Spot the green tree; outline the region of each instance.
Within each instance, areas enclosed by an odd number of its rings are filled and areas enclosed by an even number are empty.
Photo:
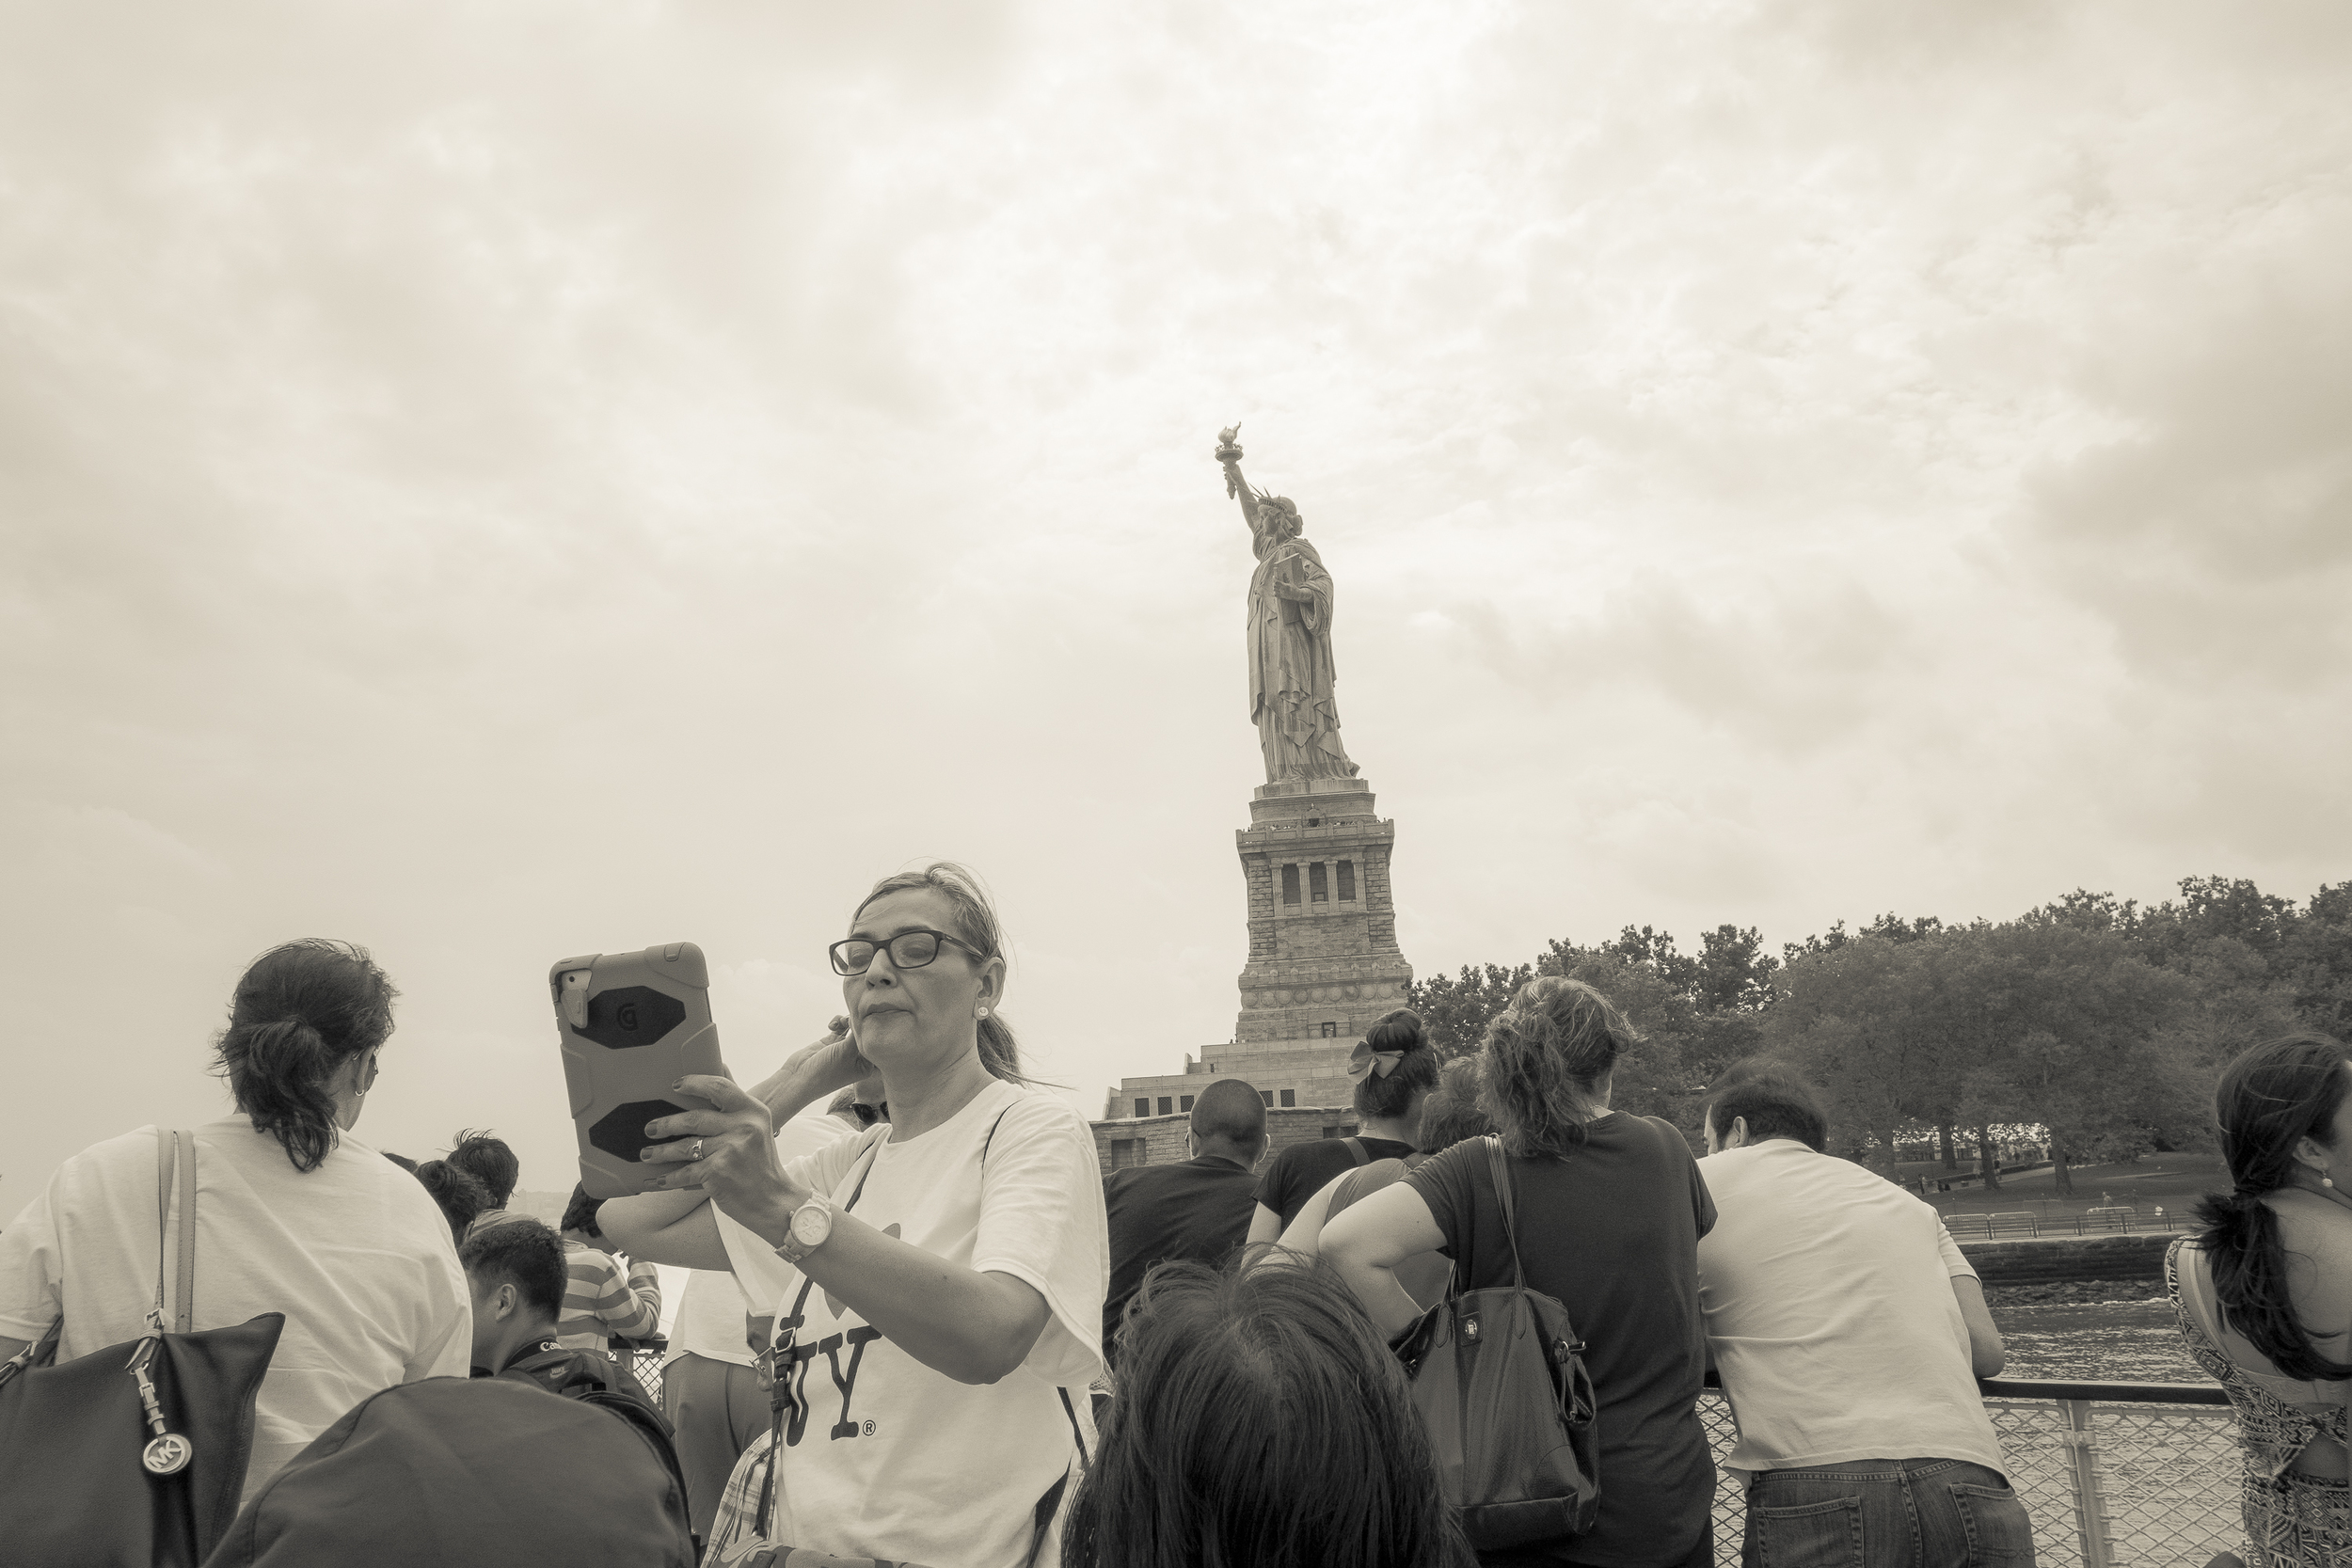
[[[2292,989],[2299,1022],[2304,1027],[2325,1031],[2342,1039],[2352,1039],[2352,880],[2315,891],[2282,940],[2272,972]]]
[[[1926,937],[1868,935],[1803,948],[1781,973],[1781,998],[1762,1019],[1762,1044],[1801,1069],[1821,1087],[1834,1141],[1840,1149],[1883,1169],[1894,1164],[1897,1129],[1908,1121],[1944,1122],[1957,1096],[1950,1053],[1952,1031],[1946,984],[1949,949],[1962,937],[1939,933]]]
[[[2031,917],[1971,933],[1974,951],[1952,976],[1972,1047],[1962,1082],[1959,1115],[1964,1123],[2039,1122],[2049,1132],[2057,1191],[2072,1195],[2071,1164],[2084,1159],[2129,1159],[2161,1144],[2176,1146],[2194,1139],[2201,1123],[2201,1100],[2209,1101],[2211,1070],[2185,1046],[2197,983],[2190,975],[2149,963],[2122,931]]]
[[[1535,971],[1531,963],[1506,968],[1489,963],[1483,966],[1464,965],[1456,977],[1438,974],[1408,984],[1406,1003],[1422,1018],[1425,1036],[1444,1060],[1478,1050],[1488,1022]]]

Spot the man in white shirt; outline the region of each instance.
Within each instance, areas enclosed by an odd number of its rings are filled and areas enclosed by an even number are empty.
[[[2034,1554],[2027,1513],[2003,1475],[2007,1463],[1975,1383],[2001,1367],[2004,1353],[1977,1277],[1931,1207],[1854,1163],[1826,1154],[1827,1125],[1810,1090],[1792,1071],[1772,1062],[1739,1065],[1705,1105],[1708,1157],[1702,1167],[1719,1219],[1697,1246],[1700,1292],[1711,1355],[1732,1405],[1740,1437],[1726,1467],[1750,1473],[1743,1565],[1794,1568],[1862,1561],[1953,1568],[1994,1557],[2029,1568]]]

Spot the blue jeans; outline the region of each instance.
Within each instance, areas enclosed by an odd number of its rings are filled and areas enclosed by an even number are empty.
[[[2022,1502],[2000,1473],[1973,1463],[1935,1459],[1876,1462],[1860,1470],[1782,1470],[1758,1472],[1749,1485],[1742,1568],[2034,1568],[2035,1557],[2029,1520]]]

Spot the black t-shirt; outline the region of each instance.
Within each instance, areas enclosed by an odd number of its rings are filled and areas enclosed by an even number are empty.
[[[1710,1509],[1717,1475],[1695,1407],[1705,1369],[1704,1330],[1696,1286],[1695,1243],[1714,1225],[1715,1210],[1685,1138],[1665,1121],[1611,1113],[1586,1125],[1586,1144],[1567,1159],[1509,1160],[1525,1284],[1562,1302],[1581,1339],[1597,1402],[1601,1505],[1593,1533],[1550,1546],[1480,1555],[1482,1565],[1587,1564],[1601,1568],[1639,1568],[1679,1563],[1693,1547]],[[1512,1284],[1513,1258],[1491,1178],[1487,1140],[1471,1138],[1434,1157],[1402,1179],[1427,1202],[1465,1291]]]
[[[1104,1350],[1107,1358],[1112,1353],[1116,1330],[1128,1304],[1152,1264],[1172,1259],[1199,1260],[1220,1268],[1245,1239],[1253,1213],[1255,1176],[1232,1160],[1208,1154],[1179,1164],[1136,1167],[1113,1172],[1104,1180],[1111,1265],[1104,1316]]]
[[[1360,1163],[1350,1149],[1348,1139],[1326,1139],[1293,1146],[1279,1152],[1258,1184],[1254,1201],[1278,1212],[1285,1230],[1308,1200],[1332,1180],[1359,1164],[1386,1159],[1401,1159],[1414,1150],[1407,1143],[1360,1136],[1352,1141],[1360,1145],[1366,1157]]]

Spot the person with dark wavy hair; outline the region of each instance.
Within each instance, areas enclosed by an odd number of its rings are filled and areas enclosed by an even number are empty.
[[[1126,1319],[1119,1393],[1109,1406],[1098,1453],[1078,1489],[1059,1559],[1063,1568],[1193,1568],[1209,1563],[1261,1568],[1469,1568],[1473,1560],[1440,1490],[1433,1455],[1400,1365],[1345,1288],[1311,1259],[1301,1266],[1221,1273],[1197,1261],[1166,1262],[1150,1274]]]
[[[1534,1543],[1494,1561],[1643,1568],[1708,1563],[1715,1469],[1695,1406],[1706,1367],[1696,1274],[1696,1242],[1714,1225],[1715,1212],[1686,1139],[1670,1122],[1611,1110],[1613,1066],[1641,1037],[1610,1000],[1585,983],[1549,974],[1528,981],[1488,1026],[1480,1053],[1478,1103],[1495,1122],[1512,1186],[1526,1286],[1558,1299],[1582,1339],[1597,1402],[1601,1502],[1591,1532]],[[1485,1138],[1459,1143],[1330,1218],[1321,1231],[1320,1249],[1386,1334],[1400,1335],[1422,1311],[1399,1276],[1399,1264],[1436,1249],[1452,1258],[1461,1291],[1511,1286],[1515,1267]]]
[[[489,1192],[476,1178],[449,1161],[437,1158],[415,1167],[414,1173],[451,1225],[453,1242],[462,1242],[475,1218],[493,1207]]]
[[[1378,1018],[1353,1049],[1348,1065],[1354,1104],[1361,1119],[1358,1134],[1296,1144],[1279,1151],[1260,1178],[1248,1242],[1252,1246],[1279,1240],[1311,1197],[1346,1171],[1405,1157],[1419,1148],[1419,1129],[1423,1104],[1438,1084],[1439,1063],[1418,1013],[1400,1007]]]
[[[393,985],[364,950],[343,942],[306,939],[264,952],[241,977],[213,1054],[239,1113],[194,1128],[197,1249],[191,1315],[195,1331],[241,1324],[264,1312],[284,1312],[286,1323],[258,1397],[244,1496],[251,1497],[311,1440],[360,1401],[395,1384],[466,1373],[470,1311],[448,1222],[417,1180],[353,1135],[392,1027]],[[148,1126],[74,1154],[0,1237],[0,1360],[11,1356],[62,1318],[60,1362],[140,1336],[157,1288],[157,1131]],[[166,1284],[167,1309],[176,1314],[177,1272]]]
[[[2344,1043],[2323,1033],[2296,1033],[2247,1051],[2226,1065],[2216,1092],[2218,1130],[2233,1190],[2204,1196],[2197,1210],[2204,1230],[2171,1243],[2165,1263],[2166,1285],[2192,1357],[2227,1390],[2237,1417],[2245,1460],[2241,1505],[2253,1565],[2352,1564],[2352,1457],[2347,1454],[2346,1402],[2352,1364],[2352,1065]]]
[[[509,1213],[507,1206],[519,1180],[519,1163],[510,1145],[488,1131],[460,1129],[445,1160],[453,1167],[475,1179],[486,1192],[488,1199],[468,1231],[528,1216]]]

